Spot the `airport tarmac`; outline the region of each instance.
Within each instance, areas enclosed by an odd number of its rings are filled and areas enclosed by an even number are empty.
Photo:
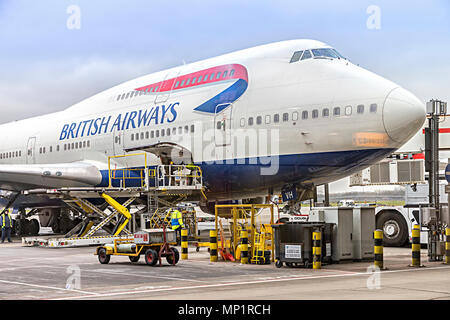
[[[52,248],[24,247],[17,238],[14,243],[0,244],[0,299],[90,299],[110,300],[115,299],[210,300],[249,299],[253,300],[348,299],[450,299],[450,265],[445,265],[440,262],[428,262],[425,249],[421,250],[424,268],[410,268],[410,248],[385,248],[385,265],[389,268],[378,275],[368,271],[369,262],[345,263],[328,265],[319,270],[283,267],[278,269],[273,265],[243,265],[239,263],[225,262],[211,263],[205,247],[198,253],[190,247],[189,260],[181,260],[175,267],[168,265],[164,258],[162,266],[148,267],[142,258],[138,263],[132,264],[127,257],[112,256],[109,265],[101,265],[94,253],[95,247],[71,248],[58,249]]]

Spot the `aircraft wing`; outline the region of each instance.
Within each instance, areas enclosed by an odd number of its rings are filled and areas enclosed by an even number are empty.
[[[77,187],[84,186],[94,186],[100,184],[102,177],[100,170],[94,165],[90,163],[80,162],[75,162],[71,163],[49,164],[26,164],[0,165],[0,189],[4,190],[19,191],[28,189],[39,188]]]

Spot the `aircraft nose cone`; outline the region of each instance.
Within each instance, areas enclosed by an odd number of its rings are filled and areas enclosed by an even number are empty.
[[[406,143],[422,126],[426,117],[426,111],[425,104],[421,102],[418,98],[408,91],[400,87],[395,89],[388,94],[383,107],[383,121],[385,129],[390,138],[396,142],[401,143]]]

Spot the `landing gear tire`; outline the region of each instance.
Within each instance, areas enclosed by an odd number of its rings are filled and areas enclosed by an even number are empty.
[[[40,229],[40,225],[38,220],[36,219],[31,219],[29,223],[29,234],[33,236],[35,236],[39,234]]]
[[[102,248],[98,250],[98,258],[100,263],[103,264],[108,264],[110,260],[110,255],[107,254],[106,249]]]
[[[154,266],[157,263],[158,259],[158,255],[156,251],[152,249],[148,249],[145,253],[145,258],[146,264],[150,266]]]
[[[404,218],[397,213],[393,212],[386,212],[377,218],[376,225],[378,229],[383,230],[383,242],[384,246],[391,246],[396,247],[403,246],[408,240],[408,228]]]

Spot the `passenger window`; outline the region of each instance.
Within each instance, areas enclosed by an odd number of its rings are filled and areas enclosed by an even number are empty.
[[[253,117],[249,117],[248,120],[248,125],[251,126],[253,125]]]
[[[122,101],[125,97],[125,94],[122,94],[121,99]]]
[[[217,72],[216,79],[219,79],[221,74],[221,72]]]
[[[240,121],[240,126],[243,127],[245,126],[245,118],[241,118]]]
[[[176,135],[176,128],[172,128],[172,135]]]
[[[265,118],[265,122],[266,124],[270,124],[271,116],[270,115],[266,115]]]
[[[305,50],[307,51],[304,51],[303,56],[302,55],[301,60],[303,60],[308,59],[312,57],[311,52],[309,50]]]
[[[221,121],[217,121],[216,129],[217,128],[219,131],[221,129],[222,123]]]
[[[198,79],[197,83],[200,83],[202,79],[202,76],[199,76]]]
[[[224,71],[223,74],[223,76],[221,77],[226,78],[227,77],[228,71]]]
[[[166,135],[169,136],[170,136],[171,132],[169,128],[167,129],[166,130]]]
[[[182,127],[180,127],[182,126],[178,127],[178,134],[180,134],[181,136],[182,132]]]
[[[177,81],[174,88],[177,88],[179,85],[179,81]]]
[[[333,115],[336,116],[340,116],[340,107],[335,107],[333,110]]]
[[[120,100],[120,96],[121,97],[119,94],[116,101]]]
[[[164,137],[165,135],[165,130],[163,129],[161,129],[161,136]]]
[[[159,130],[156,130],[155,132],[157,139],[159,136]]]
[[[233,77],[234,75],[235,70],[233,68],[230,72],[230,77]]]
[[[144,132],[141,132],[140,137],[141,140],[145,139],[144,138]]]
[[[87,144],[88,149],[90,146],[90,141],[88,139]]]
[[[370,107],[370,112],[372,113],[376,113],[377,111],[377,104],[371,104]]]
[[[287,122],[289,119],[289,114],[287,113],[283,113],[283,122]]]
[[[139,133],[136,133],[135,136],[135,140],[138,141],[139,139]]]
[[[308,111],[303,111],[302,114],[302,119],[304,120],[308,119]]]
[[[322,116],[325,117],[329,117],[329,109],[328,108],[324,108],[322,111]]]
[[[157,92],[159,87],[160,86],[156,86],[154,91]]]
[[[204,81],[207,81],[208,79],[208,75],[207,73],[204,77]]]
[[[192,79],[188,78],[186,82],[186,86],[188,86],[190,84],[190,80]]]
[[[195,84],[196,80],[196,78],[195,76],[192,80],[192,84]]]
[[[318,115],[319,113],[317,109],[313,109],[315,110],[312,110],[312,117],[313,119],[318,118]]]
[[[364,112],[364,105],[358,105],[357,108],[357,113],[359,114],[363,114]]]
[[[195,125],[191,125],[191,133],[194,133],[195,131]]]
[[[214,74],[213,72],[210,76],[210,79],[208,80],[213,80],[214,78]]]
[[[184,86],[185,81],[184,78],[181,82],[181,86]]]
[[[184,128],[184,132],[187,133],[189,132],[189,126],[186,125]]]
[[[83,148],[86,148],[86,141],[83,141]],[[118,138],[118,137],[117,136],[117,138]]]
[[[151,131],[150,134],[151,138],[154,138],[154,131]]]
[[[145,135],[145,138],[148,139],[149,139],[149,132],[147,131]]]
[[[293,112],[292,116],[292,120],[295,121],[299,120],[298,119],[298,112],[294,111],[296,112]]]
[[[279,118],[279,114],[274,114],[274,123],[278,123],[280,119]]]
[[[345,115],[350,116],[352,113],[352,107],[350,106],[346,106],[345,111]]]
[[[259,125],[263,124],[262,123],[262,117],[261,116],[257,116],[256,120],[256,124]]]
[[[127,93],[125,99],[128,99],[130,94],[131,93]]]
[[[290,63],[296,62],[299,61],[303,53],[303,51],[296,51],[291,58]]]

